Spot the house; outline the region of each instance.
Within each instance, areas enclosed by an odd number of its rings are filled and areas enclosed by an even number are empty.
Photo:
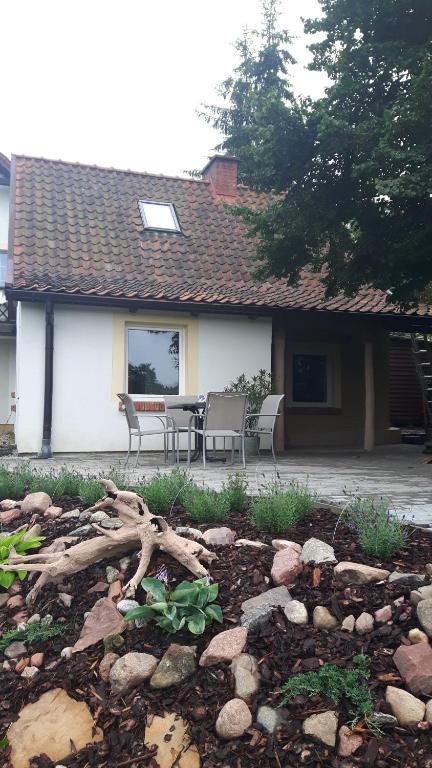
[[[283,418],[279,420],[278,446],[372,446],[398,440],[398,430],[389,429],[388,332],[431,329],[432,315],[427,306],[402,314],[385,293],[364,288],[357,296],[326,299],[319,276],[306,272],[295,288],[280,280],[255,283],[250,272],[255,243],[247,237],[244,225],[229,211],[229,204],[263,205],[265,198],[237,183],[237,160],[224,156],[212,157],[202,172],[202,179],[179,178],[19,156],[11,162],[11,214],[7,296],[16,313],[16,440],[19,453],[91,451],[119,451],[127,448],[127,431],[116,393],[129,390],[141,410],[158,413],[163,393],[197,394],[222,389],[241,373],[252,375],[260,369],[272,370],[276,392],[285,394]],[[160,448],[159,436],[148,440],[147,448]]]
[[[10,160],[0,153],[0,433],[13,431],[15,400],[15,328],[13,308],[6,299],[5,288],[8,258],[9,203],[10,189]]]

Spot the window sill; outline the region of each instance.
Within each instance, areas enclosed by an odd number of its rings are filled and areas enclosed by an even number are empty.
[[[300,415],[337,415],[342,413],[342,409],[340,407],[318,406],[289,406],[286,410],[287,414]]]
[[[152,412],[156,413],[165,412],[165,403],[162,401],[152,401],[134,400],[135,410],[138,412]],[[119,402],[119,411],[124,412],[125,408],[123,403]]]

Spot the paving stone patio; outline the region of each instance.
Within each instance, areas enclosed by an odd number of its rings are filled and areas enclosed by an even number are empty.
[[[390,499],[394,508],[419,524],[432,525],[432,463],[428,465],[427,460],[432,458],[423,454],[421,446],[407,445],[381,447],[370,453],[350,449],[304,450],[293,449],[278,457],[277,471],[282,481],[286,482],[295,479],[308,483],[320,498],[342,505],[350,494],[382,496]],[[173,464],[165,465],[161,453],[143,453],[139,465],[136,469],[134,456],[125,467],[126,453],[94,453],[89,454],[57,454],[50,460],[41,460],[35,457],[15,456],[1,457],[0,462],[11,467],[27,461],[37,471],[56,471],[64,466],[85,474],[108,476],[113,468],[124,472],[132,483],[145,477],[149,477],[158,471],[169,472]],[[262,485],[275,477],[275,468],[269,456],[264,455],[248,459],[246,472],[252,493]],[[205,471],[200,461],[192,465],[191,472],[195,481],[216,489],[220,488],[232,466],[221,462],[211,463]],[[186,462],[181,462],[181,467],[186,467]],[[239,465],[235,464],[233,469],[238,469]]]

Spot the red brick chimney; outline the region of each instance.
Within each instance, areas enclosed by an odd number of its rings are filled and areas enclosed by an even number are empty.
[[[238,160],[234,157],[223,155],[214,155],[208,162],[202,171],[202,176],[204,180],[210,181],[212,191],[216,196],[229,202],[233,202],[237,195]]]

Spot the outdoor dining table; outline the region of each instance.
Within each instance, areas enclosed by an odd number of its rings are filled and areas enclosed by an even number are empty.
[[[185,411],[189,411],[193,414],[198,414],[201,416],[198,420],[200,427],[202,427],[204,418],[204,413],[206,405],[206,400],[192,400],[189,402],[175,403],[167,405],[167,410],[177,410],[181,409]],[[203,436],[198,433],[195,433],[196,437],[196,443],[194,452],[191,456],[191,462],[194,462],[198,460],[202,454],[203,450]],[[225,462],[226,458],[219,458],[208,456],[206,461],[218,461]]]

